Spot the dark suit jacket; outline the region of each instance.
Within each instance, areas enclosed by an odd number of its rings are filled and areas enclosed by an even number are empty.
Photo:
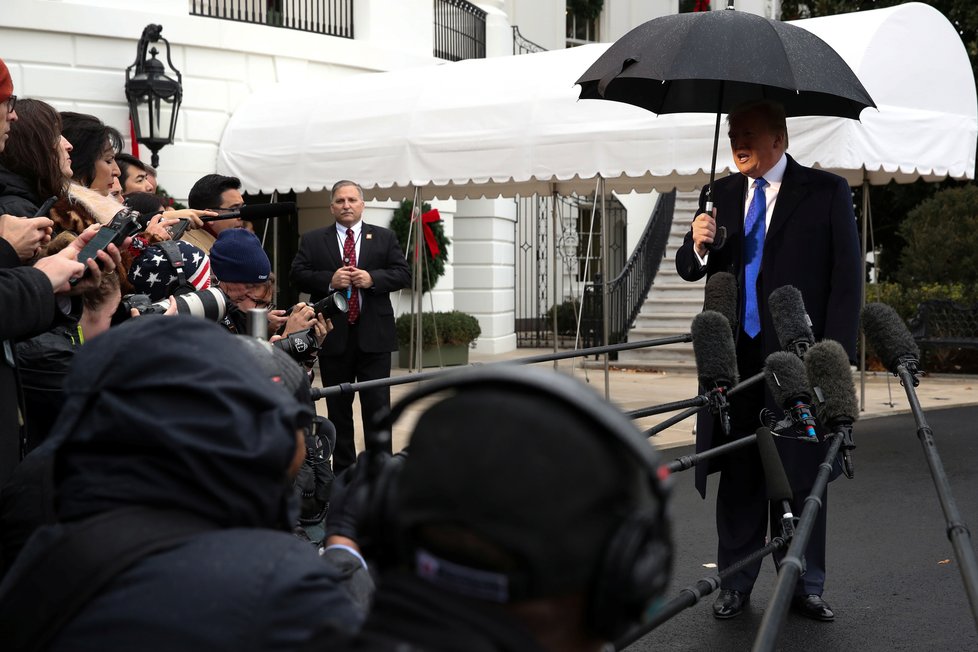
[[[842,344],[851,360],[855,360],[855,348],[861,299],[861,255],[850,189],[846,181],[837,175],[799,165],[789,155],[786,170],[777,198],[771,223],[766,233],[758,289],[760,308],[762,345],[765,357],[780,348],[767,300],[773,290],[785,285],[794,285],[802,294],[816,340],[832,339]],[[718,225],[727,227],[728,237],[725,247],[709,254],[706,266],[701,266],[695,254],[690,230],[676,256],[677,272],[690,282],[722,270],[734,274],[739,282],[739,314],[743,314],[743,225],[747,178],[738,173],[716,181],[714,185],[714,201]],[[811,486],[824,455],[824,448],[778,439],[777,444],[794,489],[806,489]],[[724,441],[714,441],[715,419],[701,413],[697,428],[697,451],[706,450]],[[701,464],[697,469],[697,487],[704,495],[708,469]],[[767,406],[780,415],[781,409],[767,391]],[[701,194],[700,213],[706,202]],[[738,327],[738,336],[746,337]]]
[[[360,314],[358,319],[360,349],[367,352],[387,352],[397,350],[393,310],[390,298],[390,293],[410,286],[410,272],[404,255],[393,232],[388,229],[364,223],[360,238],[360,251],[356,266],[369,272],[374,286],[361,292]],[[313,303],[328,294],[330,281],[335,270],[343,265],[335,224],[306,233],[301,239],[298,252],[294,259],[291,271],[292,280],[301,291],[309,292]],[[349,326],[344,319],[333,319],[334,328],[324,340],[322,354],[336,355],[345,351]]]

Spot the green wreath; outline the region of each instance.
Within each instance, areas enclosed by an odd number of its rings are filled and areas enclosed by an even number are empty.
[[[433,255],[423,234],[422,239],[425,258],[422,268],[424,272],[422,280],[422,293],[430,291],[445,272],[445,265],[448,259],[448,247],[450,240],[444,233],[443,222],[437,221],[428,224],[439,250],[438,255]],[[395,210],[389,226],[394,232],[403,251],[407,253],[408,262],[413,271],[414,253],[414,242],[408,247],[408,236],[411,225],[410,221],[413,205],[412,201],[404,201]],[[428,203],[422,203],[422,214],[426,213],[432,209]],[[413,241],[415,236],[412,232],[411,236]]]
[[[575,16],[589,20],[594,20],[598,18],[603,8],[604,0],[567,0],[566,6],[570,11]]]

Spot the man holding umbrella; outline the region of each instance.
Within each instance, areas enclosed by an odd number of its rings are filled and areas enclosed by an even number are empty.
[[[777,103],[761,99],[736,107],[728,114],[729,140],[737,173],[713,183],[713,213],[706,212],[706,187],[701,197],[700,211],[676,256],[677,272],[689,282],[720,271],[735,274],[740,283],[740,323],[735,328],[738,369],[742,379],[761,371],[767,356],[781,348],[766,300],[774,289],[791,284],[801,291],[816,340],[825,338],[839,341],[854,360],[860,301],[860,250],[848,182],[834,174],[801,166],[786,154],[788,138],[784,109]],[[721,571],[764,545],[769,513],[764,476],[756,448],[752,447],[725,456],[709,470],[721,470],[716,509],[719,566]],[[796,587],[793,608],[804,616],[823,621],[834,620],[834,612],[821,597],[825,578],[825,547],[827,496],[823,501],[805,556],[807,569]],[[778,446],[795,495],[793,510],[800,513],[825,453],[824,446],[779,439]],[[781,412],[762,382],[730,399],[731,439],[752,434],[759,425],[758,412],[764,407]],[[723,579],[720,593],[714,604],[714,615],[721,620],[739,615],[746,605],[761,565],[759,561]],[[702,413],[697,430],[697,451],[723,444],[724,437],[711,415]],[[707,470],[697,467],[697,487],[704,497]],[[726,245],[711,249],[720,226],[727,230]]]

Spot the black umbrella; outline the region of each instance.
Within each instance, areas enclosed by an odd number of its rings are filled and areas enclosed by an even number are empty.
[[[834,116],[857,119],[862,109],[875,104],[852,70],[836,51],[815,35],[799,27],[729,8],[727,10],[678,14],[656,18],[635,28],[616,41],[576,82],[581,85],[580,99],[606,99],[640,106],[658,114],[689,112],[717,113],[710,186],[714,180],[721,114],[746,101],[768,99],[781,102],[788,116],[815,115]]]

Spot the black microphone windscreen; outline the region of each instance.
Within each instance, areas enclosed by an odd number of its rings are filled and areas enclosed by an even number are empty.
[[[814,345],[814,339],[801,292],[795,286],[787,285],[776,289],[769,295],[768,306],[781,348],[788,348],[792,342],[802,340]]]
[[[296,208],[295,202],[279,202],[277,203],[255,204],[247,204],[241,207],[240,211],[240,215],[242,219],[251,221],[261,219],[271,218],[295,214]]]
[[[771,430],[765,427],[761,427],[756,432],[756,441],[765,477],[768,499],[772,501],[792,500],[792,490],[774,440]]]
[[[768,356],[765,363],[764,371],[767,384],[778,404],[783,407],[788,406],[798,399],[806,403],[810,402],[811,392],[806,371],[805,363],[793,353],[778,351]]]
[[[717,384],[736,384],[738,380],[736,352],[731,329],[728,320],[717,311],[703,311],[692,320],[691,333],[698,376],[705,387],[711,387]]]
[[[861,315],[862,329],[868,341],[889,372],[896,374],[901,359],[912,358],[919,361],[920,351],[905,323],[892,307],[884,303],[869,303],[864,306]]]
[[[712,275],[708,280],[705,287],[703,310],[710,310],[718,312],[726,318],[733,329],[738,321],[738,308],[737,281],[733,274],[726,272],[719,272]]]
[[[841,424],[851,424],[857,420],[859,413],[854,381],[847,353],[841,344],[833,340],[823,340],[809,349],[805,357],[804,362],[810,384],[820,392],[821,403],[815,403],[815,412],[818,419],[824,426],[831,427]]]

